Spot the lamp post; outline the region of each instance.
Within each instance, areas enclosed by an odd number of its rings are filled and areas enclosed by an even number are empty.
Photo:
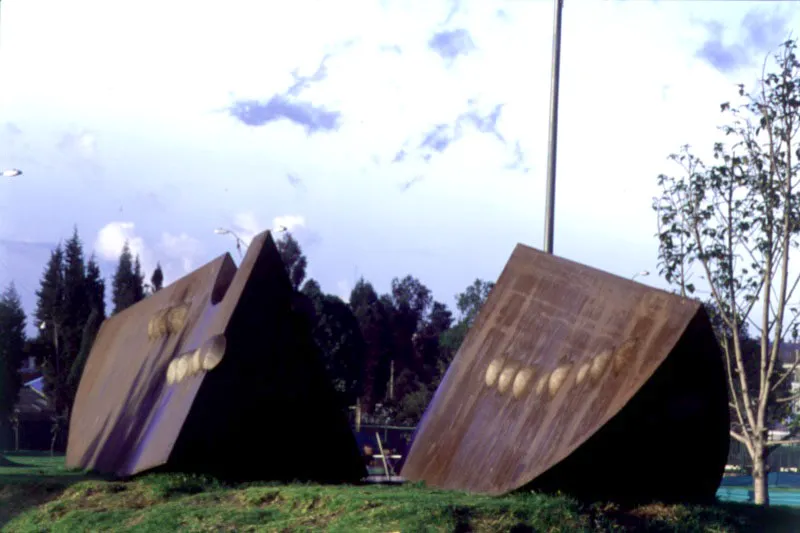
[[[544,251],[549,254],[553,254],[554,222],[554,212],[556,177],[557,136],[559,89],[561,40],[563,0],[555,0],[554,27],[554,32],[552,52],[552,64],[551,85],[549,142],[545,221],[544,228]]]
[[[644,277],[649,276],[649,271],[645,270],[642,270],[631,277],[631,279],[632,281],[639,277]]]
[[[18,169],[4,169],[0,174],[2,177],[7,178],[16,177],[22,175],[22,171]]]
[[[234,232],[228,229],[219,227],[221,228],[215,228],[214,233],[221,235],[230,235],[235,239],[236,243],[236,247],[240,255],[240,259],[243,258],[243,254],[242,247],[247,248],[246,243]]]

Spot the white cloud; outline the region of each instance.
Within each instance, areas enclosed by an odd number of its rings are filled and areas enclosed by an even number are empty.
[[[198,258],[202,257],[204,251],[201,242],[184,232],[179,235],[174,235],[164,231],[159,248],[159,252],[168,260],[176,260],[180,262],[183,274],[187,274],[197,267],[196,262]]]
[[[233,225],[238,237],[242,239],[248,245],[256,235],[264,230],[262,225],[258,221],[256,215],[252,212],[243,212],[235,215]]]
[[[233,223],[234,229],[237,236],[248,245],[256,235],[268,229],[265,225],[261,224],[257,216],[251,211],[236,213]],[[298,215],[282,215],[274,218],[272,224],[271,231],[276,234],[280,233],[285,228],[290,231],[300,228],[306,227],[305,217]]]
[[[95,252],[103,259],[111,261],[118,259],[127,240],[131,251],[134,256],[139,255],[141,260],[144,261],[145,251],[145,245],[144,240],[135,234],[135,224],[132,222],[123,222],[115,221],[107,224],[99,230],[94,246]]]
[[[63,136],[59,145],[62,149],[73,152],[86,159],[90,159],[95,156],[97,143],[96,136],[91,132],[84,130],[68,133]]]

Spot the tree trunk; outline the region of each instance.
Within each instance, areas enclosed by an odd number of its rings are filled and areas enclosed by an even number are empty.
[[[764,445],[756,445],[753,456],[753,470],[752,474],[753,480],[753,484],[754,504],[768,506],[769,504],[767,462],[767,454]]]

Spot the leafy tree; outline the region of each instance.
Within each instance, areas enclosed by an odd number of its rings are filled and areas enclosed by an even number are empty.
[[[291,282],[294,289],[298,291],[306,277],[307,259],[303,253],[299,244],[288,231],[283,233],[281,239],[277,241],[276,246],[285,266]]]
[[[26,342],[25,329],[26,319],[19,296],[12,282],[0,296],[0,429],[4,429],[1,435],[0,442],[5,441],[6,428],[10,428],[15,406],[18,400],[19,391],[22,384],[19,369],[23,361]]]
[[[310,297],[317,311],[313,332],[315,340],[322,352],[325,365],[336,389],[342,396],[346,405],[353,405],[363,392],[364,362],[366,347],[358,322],[349,306],[337,296],[311,292]]]
[[[128,242],[125,242],[120,256],[118,265],[113,278],[112,285],[112,301],[114,306],[113,314],[116,314],[140,301],[144,297],[143,277],[141,272],[141,268],[138,256],[134,259],[129,246]]]
[[[393,346],[390,315],[387,306],[391,307],[391,301],[387,302],[381,300],[370,283],[361,277],[352,290],[349,301],[350,307],[358,323],[365,344],[362,404],[365,412],[369,413],[385,398],[390,375],[390,369]]]
[[[444,353],[448,348],[441,343],[442,336],[451,328],[453,321],[453,315],[446,305],[440,302],[434,302],[426,319],[417,333],[415,340],[415,350],[419,363],[421,380],[430,387],[432,393],[438,385],[440,373],[440,368]]]
[[[162,269],[159,262],[156,267],[151,277],[151,285],[153,292],[159,291],[163,286],[163,282],[164,278]]]
[[[459,314],[459,318],[455,325],[443,332],[440,339],[440,350],[439,373],[437,379],[437,386],[447,368],[460,347],[469,330],[493,287],[495,283],[477,279],[464,291],[456,296],[457,307]]]
[[[489,282],[479,279],[477,279],[461,293],[456,296],[457,308],[460,314],[460,321],[465,322],[467,326],[471,326],[478,313],[488,297],[489,294],[494,287],[494,282]]]
[[[394,395],[398,398],[402,398],[406,393],[415,390],[423,377],[423,365],[416,352],[414,344],[418,333],[424,324],[424,320],[433,301],[431,291],[417,279],[412,276],[408,275],[403,278],[394,278],[391,283],[391,293],[382,298],[389,317],[392,334],[392,345],[391,356],[397,376],[394,388]]]
[[[321,304],[324,294],[321,289],[320,284],[316,280],[312,278],[307,280],[303,285],[301,292],[311,299],[315,304]],[[321,311],[321,305],[316,305],[317,312]]]
[[[776,404],[792,402],[793,396],[777,397],[777,392],[786,375],[781,371],[778,356],[783,340],[789,336],[797,337],[798,314],[787,313],[798,281],[789,271],[790,257],[798,246],[800,199],[798,192],[798,157],[797,132],[800,125],[800,64],[795,54],[796,42],[789,39],[775,57],[777,70],[763,75],[756,93],[749,93],[739,85],[740,104],[723,103],[720,108],[730,119],[722,129],[729,141],[716,143],[713,148],[714,163],[706,165],[685,146],[670,158],[683,169],[678,177],[662,175],[657,179],[661,192],[652,205],[658,215],[660,274],[686,294],[695,291],[689,277],[698,269],[710,290],[723,330],[718,335],[723,349],[731,404],[734,414],[731,437],[744,445],[752,459],[755,503],[768,504],[766,461],[770,448],[795,439],[769,440],[770,415]],[[742,333],[744,324],[755,328],[753,356]]]
[[[414,371],[404,369],[398,378],[398,385],[405,392],[400,401],[397,411],[397,422],[405,424],[415,424],[419,422],[438,386],[446,366],[443,365],[445,347],[441,345],[442,335],[451,328],[453,320],[452,314],[445,304],[438,302],[433,302],[429,312],[423,323],[414,337],[414,345],[416,358]]]

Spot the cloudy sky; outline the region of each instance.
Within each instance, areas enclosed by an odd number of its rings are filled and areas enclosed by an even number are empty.
[[[2,0],[0,14],[0,167],[24,169],[24,176],[0,183],[0,285],[15,279],[29,311],[48,252],[77,225],[83,240],[102,260],[107,276],[127,238],[149,272],[159,260],[171,281],[226,251],[236,252],[231,238],[214,234],[215,227],[229,228],[246,238],[277,225],[290,226],[309,256],[311,274],[329,292],[346,296],[357,277],[364,276],[385,292],[392,277],[414,274],[447,303],[476,277],[495,280],[517,242],[542,247],[544,211],[553,3],[545,0],[376,0],[265,2],[246,0],[209,1]],[[719,104],[733,97],[738,82],[753,83],[766,54],[775,49],[800,21],[797,3],[568,0],[564,10],[555,253],[626,277],[647,269],[653,274],[639,280],[663,287],[656,274],[655,217],[650,207],[658,174],[671,169],[666,156],[685,143],[708,149],[718,136]]]

